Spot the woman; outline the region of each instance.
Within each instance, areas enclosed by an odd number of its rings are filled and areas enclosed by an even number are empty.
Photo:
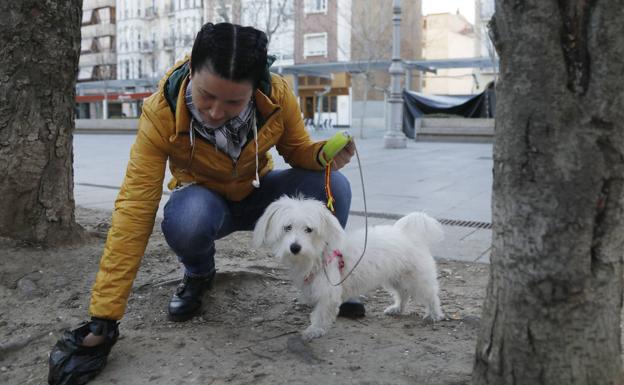
[[[183,280],[171,299],[168,310],[170,321],[185,321],[197,314],[201,307],[201,298],[215,274],[215,240],[235,231],[252,229],[256,221],[271,202],[283,195],[303,195],[321,200],[325,199],[323,165],[318,158],[325,142],[312,142],[305,129],[296,99],[285,80],[268,72],[272,59],[267,60],[267,36],[254,28],[225,23],[208,23],[198,32],[190,57],[176,64],[161,81],[157,92],[145,100],[123,185],[116,201],[111,226],[92,293],[90,308],[92,320],[83,327],[81,346],[105,346],[104,360],[117,336],[117,321],[123,317],[129,293],[152,230],[161,195],[167,160],[173,177],[168,186],[173,191],[165,207],[162,228],[165,238],[185,268]],[[341,173],[333,172],[331,181],[337,217],[342,226],[346,225],[351,197],[349,182]],[[351,142],[334,159],[334,168],[339,169],[350,161],[355,147]],[[293,168],[285,170],[274,170],[269,151],[273,146]],[[364,312],[362,304],[350,302],[340,307],[344,316],[361,316]]]

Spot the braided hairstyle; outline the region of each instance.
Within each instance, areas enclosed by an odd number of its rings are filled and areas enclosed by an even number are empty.
[[[192,73],[207,69],[216,75],[225,79],[237,82],[249,81],[256,89],[264,75],[267,61],[267,48],[268,40],[265,33],[252,27],[246,27],[229,23],[207,23],[202,26],[195,39],[191,55]]]

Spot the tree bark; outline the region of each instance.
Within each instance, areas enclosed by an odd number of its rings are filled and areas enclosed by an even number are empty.
[[[622,370],[621,317],[623,294],[624,212],[624,11],[620,2],[588,0],[499,0],[496,4],[494,27],[495,44],[501,60],[500,77],[497,86],[497,113],[494,152],[493,219],[493,242],[490,277],[477,346],[472,384],[519,384],[603,385],[624,383]]]
[[[40,244],[53,245],[67,241],[73,241],[81,233],[80,227],[75,224],[73,190],[73,140],[75,93],[75,86],[80,50],[82,0],[57,1],[25,0],[16,2],[0,1],[0,101],[0,197],[0,235]]]

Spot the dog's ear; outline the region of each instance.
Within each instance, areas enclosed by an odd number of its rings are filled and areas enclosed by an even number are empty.
[[[341,249],[344,236],[344,230],[335,216],[327,209],[323,208],[322,213],[322,234],[328,245],[330,249]]]
[[[277,201],[272,203],[267,207],[262,215],[258,220],[254,228],[252,243],[255,247],[259,247],[273,244],[277,239],[277,235],[274,230],[271,230],[272,221],[281,207],[280,201]]]

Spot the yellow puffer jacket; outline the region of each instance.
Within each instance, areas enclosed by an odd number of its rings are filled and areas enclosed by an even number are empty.
[[[161,196],[166,164],[168,160],[173,178],[167,187],[171,189],[183,183],[194,182],[216,191],[229,200],[238,201],[249,195],[253,189],[256,166],[254,141],[250,140],[243,149],[236,164],[226,153],[215,150],[214,146],[196,136],[192,150],[189,136],[190,114],[185,104],[184,95],[189,75],[181,76],[175,85],[176,95],[172,99],[172,79],[180,74],[187,60],[176,64],[160,82],[158,91],[145,100],[139,121],[137,137],[132,147],[124,181],[116,201],[110,228],[93,289],[89,311],[92,316],[116,320],[122,319],[130,291],[152,230]],[[290,166],[314,170],[323,169],[316,157],[324,142],[312,142],[304,126],[297,100],[284,79],[276,75],[271,75],[270,98],[257,89],[254,96],[257,108],[264,121],[258,132],[259,175],[263,176],[273,168],[273,162],[268,152],[274,145]]]

